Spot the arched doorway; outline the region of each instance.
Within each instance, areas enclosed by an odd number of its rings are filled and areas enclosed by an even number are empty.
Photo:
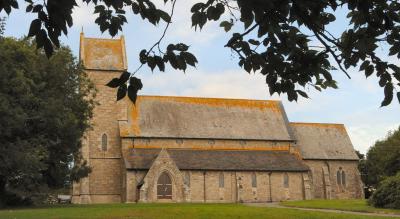
[[[165,172],[163,172],[158,179],[157,184],[157,199],[172,199],[172,184],[170,176]]]

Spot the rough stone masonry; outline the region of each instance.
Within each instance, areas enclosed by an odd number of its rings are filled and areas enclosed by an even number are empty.
[[[361,198],[363,194],[363,187],[357,167],[358,158],[343,124],[301,123],[289,122],[282,104],[278,101],[158,96],[139,96],[135,106],[128,100],[116,101],[114,89],[105,86],[112,78],[117,77],[128,68],[123,37],[116,39],[85,38],[82,32],[80,40],[80,58],[84,65],[86,71],[98,90],[97,100],[100,104],[94,109],[93,128],[87,132],[83,140],[82,153],[92,169],[90,175],[73,184],[72,203],[153,202],[272,202],[284,200],[325,199],[338,199]]]

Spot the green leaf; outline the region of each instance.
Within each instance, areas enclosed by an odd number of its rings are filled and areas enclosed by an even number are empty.
[[[180,69],[184,71],[184,73],[187,67],[187,65],[184,58],[180,55],[178,55],[176,56],[178,67],[178,69]]]
[[[143,49],[143,51],[142,49],[139,55],[139,57],[141,64],[145,64],[147,61],[147,57],[146,53],[147,55],[147,50]]]
[[[179,51],[187,51],[189,47],[190,46],[185,45],[187,44],[180,43],[175,45],[175,49]]]
[[[370,66],[366,67],[365,72],[366,77],[369,77],[374,71],[374,66],[372,65],[368,65]]]
[[[400,92],[397,92],[397,97],[400,104]]]
[[[287,95],[288,95],[288,99],[290,102],[293,101],[297,101],[298,96],[296,92],[293,90],[288,90]]]
[[[249,61],[247,58],[244,62],[243,66],[246,72],[247,71],[249,73],[251,73],[252,66],[250,61]]]
[[[199,2],[201,3],[197,3],[192,6],[191,11],[193,13],[198,11],[204,7],[205,5],[206,4]]]
[[[46,37],[44,41],[44,45],[43,45],[47,58],[50,58],[52,56],[53,52],[53,47],[50,40]]]
[[[152,72],[156,66],[156,61],[155,63],[154,57],[148,57],[147,59],[147,63],[148,65],[151,69]]]
[[[143,85],[140,79],[136,77],[131,77],[129,82],[130,86],[134,86],[135,88],[139,90],[143,88]]]
[[[396,43],[390,48],[389,52],[389,56],[390,56],[394,55],[400,52],[400,43]]]
[[[122,83],[126,83],[129,78],[131,74],[129,72],[125,71],[121,74],[121,75],[119,79],[119,83],[122,84]]]
[[[132,10],[134,14],[138,14],[140,10],[140,9],[139,5],[135,2],[133,2],[131,8],[132,6]]]
[[[257,45],[256,46],[260,45],[260,42],[258,40],[250,39],[249,38],[248,42],[253,45]]]
[[[138,90],[133,87],[135,86],[130,86],[132,85],[128,86],[128,96],[131,101],[135,104],[136,103]]]
[[[195,56],[192,54],[188,52],[182,52],[179,54],[183,57],[187,64],[191,65],[191,66],[195,67],[196,63],[198,62]]]
[[[171,18],[169,14],[162,10],[158,10],[158,13],[161,19],[162,19],[166,22],[169,23],[171,20]]]
[[[128,95],[129,99],[135,104],[136,102],[138,90],[142,89],[143,85],[140,79],[135,77],[131,77],[130,82],[129,80]]]
[[[367,67],[368,65],[369,67],[370,61],[367,60],[363,62],[359,69],[361,71],[365,70]]]
[[[305,98],[309,98],[307,94],[303,91],[299,90],[296,90],[297,93],[301,95],[301,96]]]
[[[95,8],[94,13],[96,13],[94,14],[99,13],[105,10],[105,6],[103,5],[99,5],[95,6]]]
[[[223,27],[225,31],[226,32],[230,31],[231,27],[232,29],[233,23],[227,21],[223,21],[220,23],[220,27]]]
[[[43,6],[44,5],[37,4],[39,5],[35,5],[33,8],[33,12],[36,13],[42,10]]]
[[[392,102],[393,98],[393,85],[390,83],[386,84],[386,85],[384,89],[384,95],[385,95],[384,99],[381,104],[381,107],[389,105]]]
[[[28,5],[26,8],[26,12],[31,12],[33,8],[33,5]]]
[[[40,31],[41,25],[41,21],[40,19],[36,19],[32,21],[30,27],[28,35],[28,37],[31,37],[35,35]]]
[[[127,90],[127,85],[125,84],[121,84],[123,85],[119,86],[117,93],[117,101],[121,100],[122,99],[126,96]]]
[[[114,78],[105,85],[112,88],[114,88],[119,87],[121,83],[120,84],[120,79],[118,78]]]
[[[161,72],[165,71],[165,65],[161,57],[159,56],[154,56],[154,60],[160,71],[163,71]]]

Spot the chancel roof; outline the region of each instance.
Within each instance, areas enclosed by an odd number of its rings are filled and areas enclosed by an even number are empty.
[[[209,98],[185,97],[153,96],[139,96],[135,105],[131,105],[128,111],[128,122],[120,126],[121,137],[146,137],[169,138],[219,139],[232,139],[265,140],[293,141],[288,129],[288,121],[282,104],[278,101],[231,99]]]
[[[203,150],[167,149],[167,152],[180,170],[214,170],[237,171],[293,171],[300,172],[309,170],[309,168],[300,160],[293,155],[287,152],[267,151],[245,151]],[[137,149],[132,148],[125,160],[126,169],[132,169],[145,170],[150,169],[153,162],[157,157],[161,150],[161,149]]]
[[[297,142],[296,144],[299,148],[303,159],[312,159],[345,160],[357,160],[359,159],[355,151],[345,128],[343,124],[332,124],[310,123],[290,123],[294,136]]]
[[[80,59],[83,63],[85,69],[96,70],[106,70],[123,71],[127,69],[127,64],[125,47],[124,38],[122,37],[119,39],[110,39],[90,38],[86,38],[81,32],[80,45]]]

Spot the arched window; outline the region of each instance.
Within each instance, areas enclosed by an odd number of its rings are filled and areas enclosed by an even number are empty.
[[[339,169],[337,172],[337,184],[340,185],[341,185],[341,172]]]
[[[284,188],[289,188],[289,177],[287,173],[284,173],[283,178],[283,182]]]
[[[337,184],[340,186],[345,186],[346,184],[346,178],[345,171],[340,167],[338,171],[337,172]]]
[[[342,169],[342,185],[345,186],[346,184],[346,178],[345,173]]]
[[[255,173],[252,173],[251,178],[252,187],[255,188],[257,187],[257,178]]]
[[[222,171],[219,175],[219,188],[223,188],[224,186],[224,174]]]
[[[188,186],[189,188],[190,186],[190,172],[185,172],[184,177],[184,184]]]
[[[101,145],[102,151],[107,151],[107,147],[108,141],[107,137],[108,138],[106,134],[104,133],[102,136],[101,141]]]

